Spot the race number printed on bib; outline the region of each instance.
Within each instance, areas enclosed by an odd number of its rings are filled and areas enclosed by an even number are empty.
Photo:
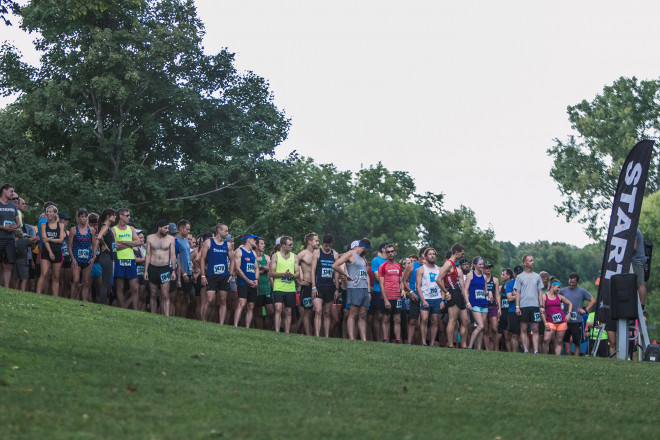
[[[288,284],[292,282],[292,278],[287,276],[281,278],[281,282],[284,283]]]
[[[534,315],[534,322],[539,322],[541,321],[541,317],[539,312],[535,312]]]
[[[226,273],[225,272],[225,265],[223,264],[218,264],[213,266],[214,275],[218,275]]]
[[[367,277],[367,271],[365,270],[360,270],[359,274],[359,278],[364,279],[368,278]]]
[[[439,293],[438,288],[437,286],[433,286],[429,288],[429,294],[428,292],[429,297],[437,297]]]
[[[253,263],[247,263],[246,266],[246,271],[250,273],[255,273],[255,264]]]
[[[77,253],[78,260],[79,259],[84,260],[88,260],[90,257],[90,250],[88,249],[79,249]]]
[[[313,298],[311,297],[307,297],[302,300],[303,306],[305,308],[312,308],[313,304]]]
[[[170,282],[170,272],[168,272],[160,274],[160,279],[161,283],[166,283]]]
[[[137,275],[141,276],[144,275],[144,266],[137,266],[136,271],[137,271]]]
[[[475,293],[475,298],[478,299],[485,299],[485,291],[483,290],[476,290]]]
[[[551,316],[552,320],[552,322],[556,324],[561,322],[562,320],[561,314],[560,313],[556,313]]]
[[[402,301],[403,303],[402,299],[398,299],[396,302],[396,308],[398,309],[402,309]]]
[[[126,259],[120,259],[119,261],[119,265],[123,267],[128,267],[132,266],[132,261],[134,260]]]
[[[321,271],[321,277],[324,278],[332,278],[333,276],[333,269],[331,268],[322,268]]]
[[[503,308],[507,308],[509,307],[509,303],[507,299],[502,299],[502,302],[501,307]]]
[[[3,226],[6,227],[14,225],[14,222],[9,220],[5,220],[3,223]]]
[[[577,320],[578,320],[577,313],[578,312],[572,311],[570,314],[570,319],[574,321]]]

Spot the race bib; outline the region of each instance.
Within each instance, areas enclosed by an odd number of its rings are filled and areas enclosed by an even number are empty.
[[[562,318],[560,313],[556,313],[551,316],[552,320],[553,323],[556,324],[560,323],[562,320]]]
[[[539,322],[541,321],[541,317],[539,312],[535,312],[534,315],[534,322]]]
[[[115,253],[116,253],[117,249],[116,251],[116,243],[114,242],[112,242],[112,252]]]
[[[475,293],[475,298],[478,299],[484,299],[486,298],[484,290],[476,290]]]
[[[321,271],[321,277],[324,278],[332,278],[333,276],[333,269],[331,268],[322,268]]]
[[[438,287],[434,286],[433,286],[429,288],[429,294],[428,292],[429,297],[437,297],[439,293],[439,291]]]
[[[292,282],[292,278],[287,276],[281,278],[281,282],[286,284],[290,284]]]
[[[214,265],[213,268],[214,275],[218,275],[226,273],[225,272],[225,265],[223,264],[216,264],[218,265]]]
[[[408,310],[410,307],[410,299],[408,298],[407,297],[404,301],[405,306]]]
[[[573,311],[570,314],[570,319],[574,321],[578,320],[577,312]]]
[[[303,306],[305,308],[312,308],[313,304],[313,300],[311,297],[307,297],[302,300]]]
[[[14,222],[9,220],[5,220],[3,223],[3,226],[6,227],[14,225]]]
[[[62,248],[62,255],[65,257],[71,256],[70,255],[67,247],[63,247],[65,248]]]
[[[83,260],[88,260],[90,257],[90,250],[88,249],[79,249],[77,253],[77,255],[78,259]]]
[[[132,261],[134,260],[126,259],[121,259],[117,261],[119,261],[119,265],[123,267],[131,267],[132,265]]]
[[[402,303],[403,303],[402,299],[398,299],[396,302],[396,307],[397,309],[401,309],[402,307]]]
[[[247,263],[246,266],[246,271],[250,273],[255,273],[255,264],[253,263]]]
[[[507,299],[502,299],[502,302],[501,307],[503,308],[507,308],[509,307],[509,303]]]
[[[166,283],[170,282],[170,272],[168,272],[160,274],[160,279],[161,283]]]
[[[137,275],[141,276],[144,275],[144,266],[137,266]]]
[[[360,270],[359,274],[359,278],[362,279],[366,279],[367,277],[367,271],[365,270]]]

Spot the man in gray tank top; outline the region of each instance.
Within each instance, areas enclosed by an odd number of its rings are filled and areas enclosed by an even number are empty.
[[[357,324],[361,340],[367,341],[366,322],[367,308],[370,302],[370,286],[366,263],[364,256],[371,247],[370,239],[364,238],[361,240],[352,242],[350,246],[351,250],[342,255],[332,266],[334,270],[347,277],[348,282],[347,291],[347,301],[350,307],[347,323],[347,328],[349,339],[355,340],[355,322],[357,316]]]

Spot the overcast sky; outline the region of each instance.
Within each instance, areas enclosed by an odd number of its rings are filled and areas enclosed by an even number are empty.
[[[280,158],[295,150],[319,163],[334,163],[339,169],[356,171],[380,161],[390,170],[407,170],[415,179],[418,191],[443,192],[448,210],[463,204],[473,209],[481,227],[492,226],[499,241],[563,241],[581,246],[589,242],[579,223],[568,224],[552,210],[562,200],[556,184],[549,176],[552,160],[546,153],[555,138],[565,139],[571,132],[565,108],[584,99],[590,100],[621,75],[651,80],[660,76],[660,58],[656,56],[658,39],[655,26],[660,14],[660,2],[644,1],[382,1],[237,1],[197,0],[198,12],[206,27],[205,49],[212,54],[224,47],[235,53],[237,69],[251,70],[269,80],[276,104],[293,120],[289,137],[277,150]],[[15,28],[3,38],[15,39]],[[23,48],[28,38],[16,41]]]

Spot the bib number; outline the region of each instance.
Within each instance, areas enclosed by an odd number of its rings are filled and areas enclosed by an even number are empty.
[[[9,220],[5,220],[3,223],[3,226],[6,227],[14,225],[14,222]]]
[[[577,312],[572,311],[570,314],[570,319],[574,321],[578,320]]]
[[[246,266],[246,271],[250,273],[255,273],[255,264],[253,263],[247,263]]]
[[[62,248],[62,253],[63,257],[69,257],[70,255],[67,247],[63,247],[65,248]]]
[[[90,257],[90,253],[89,249],[79,249],[77,255],[78,259],[83,260],[88,260]]]
[[[362,279],[366,279],[367,277],[367,271],[365,270],[360,270],[359,274],[359,278]]]
[[[402,299],[398,299],[396,302],[396,308],[398,309],[402,309],[402,303],[403,303]]]
[[[541,321],[541,317],[539,312],[535,312],[534,315],[534,322],[539,322]]]
[[[116,247],[116,243],[114,242],[112,242],[112,252],[115,253],[117,252]]]
[[[429,294],[428,292],[429,297],[437,297],[439,293],[438,291],[438,287],[434,286],[429,288]]]
[[[562,319],[562,318],[560,313],[555,313],[557,314],[553,314],[551,318],[552,318],[552,322],[555,324],[561,323]]]
[[[170,274],[171,273],[168,272],[160,274],[160,279],[161,283],[169,283],[170,281]]]
[[[507,308],[509,307],[509,303],[507,299],[502,299],[502,302],[501,307],[503,308]]]
[[[307,297],[302,300],[303,306],[305,308],[312,308],[313,304],[313,300],[311,297]]]
[[[144,275],[144,266],[137,266],[136,271],[137,271],[137,275],[141,276]]]
[[[292,278],[287,276],[281,278],[281,282],[286,284],[290,284],[292,282]]]
[[[321,277],[324,278],[332,278],[333,276],[333,269],[331,268],[322,268],[321,271]]]
[[[119,265],[123,267],[128,267],[132,266],[132,263],[131,263],[133,260],[120,259],[119,261]]]
[[[476,290],[475,293],[475,298],[478,299],[484,299],[486,298],[485,293],[485,291],[481,290]]]
[[[214,265],[213,268],[214,275],[220,275],[225,273],[225,265],[223,264],[216,264],[218,265]]]

